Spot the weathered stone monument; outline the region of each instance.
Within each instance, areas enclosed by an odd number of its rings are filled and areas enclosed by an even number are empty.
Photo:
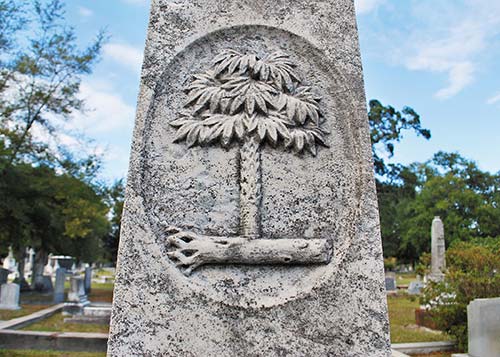
[[[1,285],[0,290],[0,310],[16,310],[20,309],[19,303],[19,299],[20,289],[19,285],[14,283],[7,283]]]
[[[496,298],[484,299],[476,299],[470,302],[467,308],[468,322],[468,352],[470,356],[493,357],[500,356],[500,297]]]
[[[392,272],[389,272],[385,273],[385,286],[386,292],[393,292],[397,291],[396,275]]]
[[[4,268],[0,268],[0,285],[5,284],[7,283],[9,274],[10,274],[10,270]]]
[[[63,302],[65,298],[64,287],[66,275],[66,269],[64,268],[58,268],[55,273],[55,278],[54,297],[54,301],[55,303],[59,303]]]
[[[108,352],[110,356],[160,355],[168,356],[390,356],[382,255],[369,133],[353,0],[317,1],[153,0],[129,173],[120,247]]]
[[[445,259],[445,247],[444,228],[443,223],[440,217],[436,216],[432,221],[431,234],[431,273],[428,279],[435,281],[439,281],[443,280],[444,276],[443,272],[446,266]]]
[[[85,268],[84,279],[84,285],[85,293],[88,294],[91,292],[92,276],[92,267],[87,267]]]

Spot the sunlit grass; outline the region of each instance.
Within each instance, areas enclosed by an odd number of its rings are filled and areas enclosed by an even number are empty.
[[[32,331],[55,332],[76,332],[99,333],[109,333],[109,325],[93,324],[65,323],[62,313],[57,313],[45,319],[41,320],[22,328],[22,330]]]
[[[392,295],[387,296],[388,302],[391,337],[391,343],[397,343],[420,342],[426,342],[450,340],[450,339],[445,333],[436,333],[430,332],[416,326],[415,321],[415,309],[419,307],[418,298],[413,301],[411,298],[406,295]]]

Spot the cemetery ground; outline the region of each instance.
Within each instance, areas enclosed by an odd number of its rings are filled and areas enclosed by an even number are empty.
[[[391,334],[391,343],[398,343],[444,341],[450,340],[449,336],[437,331],[419,327],[415,323],[415,309],[419,307],[418,297],[408,295],[400,289],[399,293],[392,295],[388,295],[388,303]],[[23,331],[105,333],[109,333],[109,325],[95,324],[81,324],[64,322],[64,315],[60,312],[19,329]],[[52,306],[52,294],[22,293],[21,298],[21,309],[12,311],[0,310],[0,320],[8,320],[33,313]],[[105,356],[106,353],[41,351],[29,350],[0,350],[0,357],[5,356],[65,356],[90,357]],[[93,282],[89,300],[93,302],[111,302],[113,294],[113,283],[101,283]],[[396,278],[398,286],[407,286],[408,282],[415,279],[415,275],[409,274],[398,274]],[[441,352],[432,354],[413,356],[428,357],[449,357],[450,353]],[[70,290],[69,285],[66,281],[66,291]],[[96,271],[94,276],[100,274]]]

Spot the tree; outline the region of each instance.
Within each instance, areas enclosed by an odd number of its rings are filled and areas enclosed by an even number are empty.
[[[99,165],[95,157],[76,158],[59,142],[60,124],[69,118],[72,113],[83,110],[83,102],[78,96],[82,76],[90,73],[98,58],[105,36],[101,31],[87,48],[79,49],[74,29],[65,24],[63,2],[59,0],[24,2],[0,0],[0,216],[1,228],[0,239],[5,246],[13,246],[18,259],[22,259],[26,246],[32,246],[39,249],[37,265],[43,265],[47,252],[70,254],[91,260],[97,251],[94,236],[100,236],[107,223],[102,220],[106,207],[97,202],[101,199],[98,188],[91,183],[95,170]]]
[[[36,268],[33,276],[41,276],[49,252],[56,254],[73,255],[76,259],[91,262],[99,259],[102,251],[101,244],[102,240],[109,230],[109,223],[107,218],[108,208],[105,203],[100,189],[68,174],[57,174],[54,169],[46,166],[33,166],[29,164],[19,164],[6,168],[0,180],[0,194],[4,199],[0,201],[0,239],[5,247],[11,246],[16,253],[16,259],[21,260],[26,247],[32,247],[37,251]]]
[[[415,259],[422,253],[430,250],[430,223],[434,216],[441,216],[445,227],[445,239],[448,246],[455,241],[468,241],[475,238],[500,236],[500,212],[499,208],[500,194],[500,175],[481,171],[474,162],[466,159],[455,153],[438,152],[433,159],[423,164],[414,164],[411,169],[418,178],[415,199],[408,201],[406,205],[399,210],[401,216],[399,220],[401,224],[400,229],[401,239],[400,254],[409,259]]]
[[[368,116],[370,127],[370,134],[372,142],[372,148],[375,171],[376,174],[383,176],[389,174],[391,170],[385,163],[379,150],[380,144],[383,145],[385,152],[391,158],[394,154],[394,144],[402,139],[404,130],[410,130],[426,139],[430,139],[431,135],[429,130],[421,127],[420,117],[411,107],[404,107],[401,112],[396,110],[391,106],[384,106],[378,100],[372,99],[369,103],[369,109]]]
[[[406,106],[399,112],[390,105],[384,106],[379,100],[373,99],[369,101],[369,110],[368,114],[373,157],[380,217],[384,257],[398,257],[401,241],[400,222],[400,211],[405,204],[414,199],[416,192],[417,177],[410,169],[400,164],[387,164],[383,156],[393,157],[396,143],[400,142],[405,131],[411,131],[426,139],[430,139],[431,135],[430,130],[421,127],[420,116],[411,108]]]
[[[106,259],[112,262],[116,263],[119,243],[120,238],[121,220],[124,203],[124,196],[125,190],[123,180],[117,180],[107,191],[108,199],[108,204],[111,209],[111,217],[110,221],[111,227],[105,239],[104,244],[106,255]]]
[[[188,146],[218,144],[226,148],[236,141],[240,152],[240,221],[241,237],[224,238],[202,237],[189,232],[183,232],[176,228],[171,229],[173,234],[169,239],[171,246],[178,248],[168,253],[188,274],[202,264],[227,262],[232,259],[249,264],[308,262],[313,260],[317,263],[329,260],[329,250],[322,240],[306,243],[302,240],[271,240],[257,239],[260,235],[261,167],[260,147],[266,143],[276,148],[282,142],[284,148],[289,148],[299,154],[307,151],[314,156],[318,145],[326,146],[325,139],[326,132],[322,127],[323,120],[319,105],[319,98],[314,95],[312,88],[303,85],[289,56],[280,52],[275,52],[263,57],[252,54],[242,54],[232,50],[228,50],[215,57],[210,68],[196,76],[187,90],[186,107],[192,109],[170,123],[177,131],[174,142],[185,141]],[[301,253],[297,255],[294,250],[299,245],[303,246]]]
[[[57,128],[59,120],[66,120],[72,113],[83,109],[83,102],[78,96],[82,75],[89,74],[99,55],[105,37],[103,33],[99,33],[95,41],[82,51],[77,47],[75,31],[64,23],[64,10],[62,1],[58,0],[35,1],[30,5],[19,5],[13,1],[0,1],[0,25],[2,32],[0,39],[0,48],[3,52],[0,73],[0,154],[7,158],[3,165],[11,165],[18,162],[42,162],[52,165],[58,162],[50,157],[57,154]],[[33,132],[35,128],[53,139],[56,143],[51,147],[46,139],[41,141]],[[27,35],[27,41],[21,41],[21,34]]]
[[[231,49],[214,58],[212,68],[198,75],[187,89],[188,94],[187,107],[193,107],[192,111],[169,124],[178,128],[174,142],[185,140],[188,146],[204,145],[217,141],[224,147],[228,147],[232,141],[240,141],[241,171],[241,181],[245,186],[240,195],[240,205],[243,235],[248,236],[258,236],[260,232],[258,212],[260,197],[260,146],[266,142],[276,147],[279,140],[284,140],[284,147],[291,148],[298,153],[308,150],[312,155],[316,155],[317,144],[325,145],[325,130],[321,128],[321,115],[317,98],[310,87],[301,85],[299,77],[294,70],[295,65],[286,54],[275,52],[261,59],[253,54],[241,54]]]

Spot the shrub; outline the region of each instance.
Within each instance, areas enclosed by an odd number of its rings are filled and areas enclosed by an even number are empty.
[[[395,268],[397,264],[397,258],[395,257],[387,257],[389,258],[384,258],[384,267],[386,271],[393,271]]]
[[[457,242],[446,251],[447,269],[443,282],[430,282],[424,290],[420,302],[431,307],[430,313],[437,327],[457,339],[460,349],[467,350],[467,305],[473,300],[479,298],[500,297],[500,237],[498,238],[484,238],[467,242]]]

